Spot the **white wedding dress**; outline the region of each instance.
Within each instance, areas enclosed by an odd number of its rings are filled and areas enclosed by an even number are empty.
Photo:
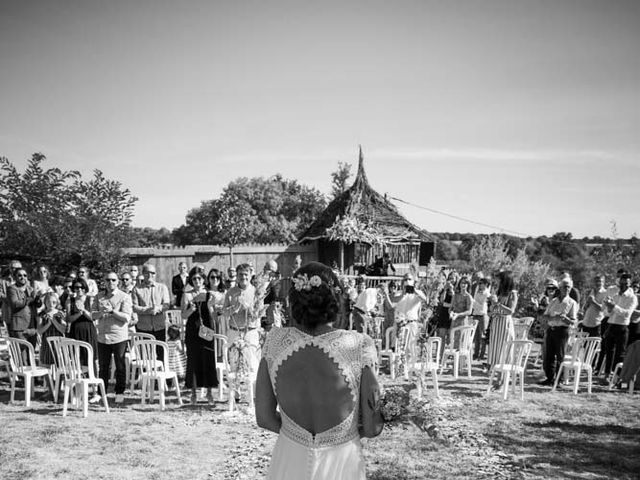
[[[326,430],[313,434],[297,424],[293,419],[289,417],[278,400],[282,422],[281,429],[273,453],[270,467],[267,478],[273,480],[365,480],[365,469],[358,429],[359,416],[361,372],[364,366],[374,367],[377,355],[373,341],[370,337],[353,331],[335,330],[316,336],[309,335],[295,328],[275,328],[269,333],[263,347],[263,357],[267,363],[269,374],[274,392],[278,399],[278,371],[294,354],[305,355],[304,348],[315,347],[321,351],[324,360],[331,362],[331,367],[344,377],[349,388],[353,406],[347,417],[341,422]],[[305,402],[305,398],[299,398],[294,401]],[[325,393],[331,398],[332,391]],[[306,359],[298,358],[301,362]]]

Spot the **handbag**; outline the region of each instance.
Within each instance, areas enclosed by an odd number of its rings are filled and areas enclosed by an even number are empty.
[[[211,342],[214,338],[215,331],[201,324],[199,328],[199,330],[198,334],[201,339]]]
[[[200,323],[198,333],[199,337],[204,340],[210,342],[214,339],[215,330],[207,327],[203,324],[201,315],[200,306],[198,305],[197,307],[199,322]],[[207,292],[205,303],[206,305],[209,300],[209,292]]]

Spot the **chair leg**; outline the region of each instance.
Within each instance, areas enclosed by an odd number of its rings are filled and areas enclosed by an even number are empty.
[[[47,385],[49,388],[54,399],[55,402],[55,387],[54,382],[52,378],[50,373],[47,373],[46,378]]]
[[[508,391],[510,378],[510,373],[508,370],[504,372],[503,389],[503,400],[506,400],[508,395]]]
[[[161,410],[165,410],[165,383],[163,379],[157,379],[159,395],[160,399],[160,404]]]
[[[12,403],[16,400],[15,399],[16,377],[12,374],[10,374],[10,382],[11,386],[10,399],[10,403]]]
[[[180,385],[179,387],[179,382],[177,374],[176,373],[174,378],[175,380],[175,386],[178,402],[179,406],[182,406],[183,404],[181,396]],[[220,385],[222,385],[222,383],[220,380]]]
[[[488,387],[486,392],[487,394],[491,392],[492,385],[494,374],[495,376],[495,372],[493,368],[491,368],[489,372],[489,380]]]
[[[521,400],[524,400],[524,378],[525,374],[523,370],[520,374],[520,386]]]
[[[574,395],[577,395],[579,387],[580,376],[581,372],[581,368],[579,366],[574,369],[574,386],[573,391]]]
[[[249,408],[252,408],[254,405],[254,400],[255,382],[251,380],[247,379],[248,387],[248,392],[249,398],[248,400],[249,404]]]
[[[57,403],[59,395],[61,379],[62,375],[61,372],[57,371],[55,377],[54,387],[53,398],[54,403]]]
[[[89,391],[88,385],[83,382],[81,388],[82,392],[83,410],[83,416],[85,419],[88,415],[88,389]]]
[[[98,383],[100,391],[102,398],[103,404],[105,408],[106,413],[110,413],[107,396],[106,393],[106,387],[103,382]]]
[[[431,372],[432,374],[433,383],[434,387],[434,390],[436,398],[439,398],[438,377],[437,379],[437,368],[434,367]]]
[[[34,378],[30,375],[28,374],[24,376],[25,398],[25,406],[30,408],[31,402],[32,380]]]
[[[633,380],[632,378],[629,382],[629,394],[631,394],[632,395],[634,391],[635,378],[635,376]]]
[[[147,378],[143,376],[141,379],[141,404],[145,404],[146,397],[147,383]]]
[[[470,353],[466,358],[467,368],[468,374],[468,378],[472,378],[471,369],[471,361],[472,357]]]
[[[556,390],[557,386],[563,370],[563,365],[561,364],[556,375],[553,387],[552,388],[552,392]]]
[[[454,369],[454,379],[458,379],[459,369],[459,364],[460,358],[457,352],[455,353],[454,354],[454,365],[453,363]]]
[[[587,371],[588,383],[587,387],[588,393],[588,395],[591,395],[592,391],[592,368],[588,368]]]
[[[217,368],[218,373],[219,387],[218,386],[219,394],[219,401],[223,401],[223,394],[224,386],[223,377],[224,379],[222,368]]]
[[[70,389],[69,384],[65,382],[64,390],[63,409],[63,416],[64,418],[67,414]]]
[[[395,355],[392,353],[391,352],[389,359],[390,371],[390,375],[392,380],[395,380]]]

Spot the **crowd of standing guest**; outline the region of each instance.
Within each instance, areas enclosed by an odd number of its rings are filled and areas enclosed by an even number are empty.
[[[203,328],[226,336],[230,344],[239,339],[244,342],[249,378],[255,379],[260,359],[260,347],[264,331],[282,324],[286,301],[282,296],[278,264],[274,261],[267,262],[262,273],[270,279],[264,302],[268,307],[259,319],[253,312],[255,270],[247,264],[230,267],[226,272],[180,263],[171,282],[171,297],[168,287],[157,280],[156,267],[150,263],[142,266],[140,275],[135,265],[120,273],[106,272],[100,280],[101,289],[85,265],[71,271],[64,277],[52,277],[46,265],[36,265],[31,276],[19,262],[13,261],[0,282],[1,318],[10,337],[23,339],[35,346],[40,337],[40,363],[51,366],[54,358],[46,339],[52,336],[65,336],[88,343],[96,353],[99,374],[108,386],[111,364],[115,365],[115,401],[122,403],[126,385],[125,359],[131,332],[146,333],[169,345],[170,364],[176,366],[196,403],[198,388],[209,402],[213,401],[212,389],[218,386],[213,340],[200,334]],[[364,277],[343,281],[344,300],[336,327],[349,328],[381,337],[392,326],[391,341],[401,328],[409,328],[414,336],[425,330],[448,344],[453,328],[474,325],[473,356],[487,371],[498,363],[508,342],[515,338],[514,315],[522,303],[514,277],[509,271],[496,272],[491,278],[479,272],[461,274],[442,270],[430,288],[412,274],[368,288]],[[638,307],[638,285],[625,270],[619,270],[615,284],[607,286],[605,277],[599,274],[593,278],[591,288],[581,295],[568,272],[546,280],[542,294],[528,300],[538,313],[534,328],[542,336],[544,378],[540,384],[551,385],[565,356],[570,335],[578,329],[593,337],[602,337],[602,348],[596,368],[608,376],[617,364],[624,360],[627,347],[640,338],[640,311]],[[179,308],[185,321],[184,337],[179,329],[167,328],[166,311]],[[369,323],[381,304],[383,320],[377,331]],[[431,312],[423,324],[425,310]],[[96,393],[91,401],[100,400]]]
[[[125,356],[130,346],[130,334],[134,332],[147,334],[160,341],[167,342],[170,364],[175,365],[186,386],[192,393],[192,403],[197,401],[196,390],[202,389],[208,401],[213,402],[211,389],[218,387],[213,340],[201,337],[200,328],[205,327],[218,334],[226,334],[231,342],[240,336],[252,347],[248,352],[250,374],[255,376],[260,357],[261,327],[280,323],[284,302],[280,292],[278,265],[273,260],[266,263],[264,273],[271,279],[264,300],[267,307],[264,318],[254,318],[246,307],[254,301],[255,289],[251,282],[255,273],[251,265],[245,264],[228,268],[226,276],[215,267],[206,272],[202,266],[195,265],[188,272],[186,263],[181,262],[171,284],[172,298],[167,286],[157,280],[156,266],[149,263],[142,266],[140,276],[135,265],[118,274],[110,271],[100,277],[100,286],[90,275],[90,270],[85,266],[69,271],[66,277],[52,279],[46,265],[37,265],[31,277],[18,261],[12,261],[0,282],[1,325],[8,336],[25,340],[40,348],[39,357],[41,365],[52,365],[55,361],[46,338],[56,336],[63,336],[88,343],[92,348],[100,377],[107,386],[111,375],[111,365],[115,365],[115,403],[123,403],[126,386]],[[166,312],[171,308],[180,310],[185,321],[184,333],[179,327],[172,327],[167,324]],[[91,399],[91,403],[100,401],[97,391]],[[82,362],[86,365],[88,360],[83,352]],[[164,354],[159,346],[157,356]]]

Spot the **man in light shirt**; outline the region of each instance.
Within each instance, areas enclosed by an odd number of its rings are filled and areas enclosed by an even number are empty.
[[[623,273],[619,279],[619,287],[617,292],[613,296],[609,295],[604,301],[605,306],[610,312],[607,331],[604,338],[604,347],[603,352],[606,356],[605,365],[605,374],[608,375],[612,372],[612,367],[623,361],[627,343],[630,320],[638,304],[638,300],[631,286],[631,276],[627,273]]]
[[[156,269],[154,265],[148,264],[143,265],[143,272],[144,280],[141,285],[136,286],[132,292],[133,302],[133,311],[137,314],[138,322],[136,326],[137,332],[152,334],[158,341],[166,341],[165,321],[164,312],[169,309],[171,301],[167,286],[161,283],[155,281],[156,275]]]
[[[370,320],[373,316],[373,312],[377,304],[378,289],[372,287],[367,289],[364,277],[359,277],[356,281],[356,287],[358,294],[353,307],[352,318],[352,328],[359,332],[368,331]]]
[[[607,296],[607,290],[604,286],[604,277],[601,275],[596,275],[593,280],[593,288],[588,295],[585,304],[585,311],[581,326],[581,330],[587,332],[590,337],[600,337],[600,326],[602,321],[605,316],[605,307],[603,302]]]
[[[97,312],[96,316],[98,320],[98,350],[99,372],[100,377],[104,382],[106,391],[110,376],[111,359],[114,358],[116,383],[115,388],[115,404],[123,403],[126,384],[126,376],[125,355],[128,339],[128,325],[131,319],[132,309],[132,301],[130,295],[118,289],[118,275],[114,272],[108,272],[105,276],[105,292],[97,295],[94,301],[93,310]],[[100,396],[94,396],[90,401],[95,402],[100,400]]]
[[[560,365],[564,358],[567,343],[569,335],[569,328],[577,322],[578,303],[570,297],[570,293],[573,287],[572,281],[570,277],[563,277],[559,283],[559,294],[551,300],[544,314],[548,319],[547,323],[548,327],[546,332],[545,343],[545,354],[543,366],[546,377],[544,381],[540,382],[541,385],[552,386]]]
[[[242,338],[249,346],[244,353],[246,358],[249,371],[249,377],[253,382],[256,377],[261,356],[260,341],[260,318],[256,318],[254,309],[256,288],[250,283],[250,264],[241,264],[235,269],[237,276],[237,284],[227,291],[223,308],[223,313],[228,320],[227,333],[229,344],[233,343],[237,338]]]
[[[395,310],[396,323],[401,326],[406,325],[410,330],[413,335],[417,335],[420,329],[419,324],[422,304],[427,301],[425,293],[420,290],[415,289],[415,281],[412,275],[406,274],[403,279],[403,283],[404,293],[401,299],[396,303]]]

